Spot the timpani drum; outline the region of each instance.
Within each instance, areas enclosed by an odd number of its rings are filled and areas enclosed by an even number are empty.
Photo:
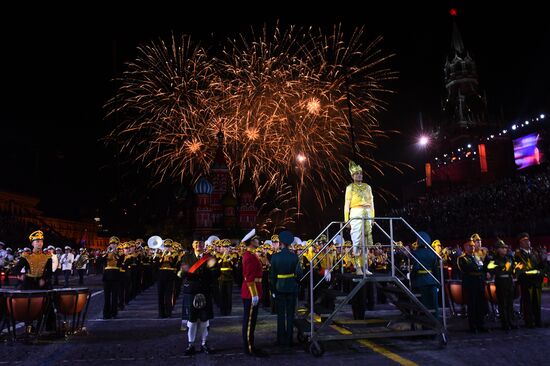
[[[492,304],[498,304],[498,301],[496,293],[496,286],[493,280],[492,282],[487,282],[485,288],[485,296],[486,300],[490,302]]]
[[[82,331],[89,303],[90,296],[90,292],[88,288],[64,288],[60,289],[55,289],[51,291],[57,315],[57,331],[63,335],[72,334]]]
[[[463,305],[465,304],[462,288],[462,281],[460,280],[447,280],[447,292],[452,302],[456,304]]]
[[[16,340],[16,323],[23,322],[26,326],[26,336],[31,336],[31,325],[34,321],[38,322],[35,329],[37,337],[40,333],[44,324],[46,311],[50,302],[49,299],[49,291],[45,290],[22,290],[2,289],[3,304],[5,305],[5,311],[8,328],[8,332],[11,336],[13,340]]]
[[[454,305],[459,305],[463,306],[465,304],[465,300],[463,295],[462,286],[462,280],[447,280],[445,287],[446,293],[449,300],[450,307],[453,314],[457,316],[457,312]]]

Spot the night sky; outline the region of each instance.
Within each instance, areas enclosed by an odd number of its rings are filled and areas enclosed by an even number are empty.
[[[207,44],[213,35],[218,40],[266,23],[294,24],[327,27],[341,22],[347,30],[364,24],[370,39],[383,34],[382,48],[396,55],[390,63],[391,68],[400,73],[399,79],[388,86],[398,93],[388,97],[388,111],[378,115],[380,125],[401,130],[402,135],[382,144],[380,156],[388,159],[408,162],[420,169],[422,154],[413,146],[419,131],[419,112],[427,125],[440,119],[440,101],[444,95],[443,66],[450,47],[452,22],[448,12],[451,6],[458,7],[458,22],[466,48],[476,60],[482,89],[486,90],[490,114],[508,121],[550,112],[550,33],[545,13],[540,2],[499,2],[491,6],[482,1],[450,2],[446,1],[410,2],[384,1],[385,5],[366,3],[359,9],[356,2],[337,1],[331,8],[318,2],[298,7],[298,3],[262,2],[250,7],[219,6],[215,4],[170,6],[155,2],[148,7],[133,5],[123,8],[94,4],[78,9],[68,5],[62,8],[22,6],[4,11],[1,29],[2,62],[0,124],[0,189],[33,194],[41,198],[41,208],[50,215],[74,218],[91,217],[105,214],[114,206],[118,211],[136,202],[136,197],[150,194],[147,174],[115,157],[115,152],[99,140],[110,130],[102,105],[112,96],[115,85],[110,81],[124,70],[124,63],[134,58],[138,44],[172,34],[188,33]],[[373,184],[383,184],[399,196],[395,183],[412,180],[422,174],[417,171],[402,177],[373,178]]]

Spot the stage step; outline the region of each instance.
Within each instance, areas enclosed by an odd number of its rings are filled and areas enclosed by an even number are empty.
[[[348,293],[334,289],[322,289],[321,292],[322,292],[324,296],[334,299],[338,301],[344,301]]]

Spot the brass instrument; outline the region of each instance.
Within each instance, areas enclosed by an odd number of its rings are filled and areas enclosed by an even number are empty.
[[[163,245],[163,241],[161,237],[159,236],[153,236],[149,238],[147,242],[149,248],[154,249],[160,249]]]
[[[89,260],[88,254],[87,251],[85,251],[80,254],[78,259],[75,263],[75,268],[77,269],[81,269]]]
[[[163,239],[159,236],[155,235],[150,237],[147,242],[147,245],[150,249],[154,249],[155,251],[154,255],[152,256],[152,260],[155,260],[160,250],[162,253],[160,257],[162,259],[164,255],[165,250],[163,250]]]

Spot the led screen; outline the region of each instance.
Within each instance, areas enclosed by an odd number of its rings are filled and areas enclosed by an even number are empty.
[[[541,147],[542,141],[541,135],[537,133],[533,133],[513,140],[515,162],[517,169],[523,169],[530,166],[542,164],[544,158]]]

